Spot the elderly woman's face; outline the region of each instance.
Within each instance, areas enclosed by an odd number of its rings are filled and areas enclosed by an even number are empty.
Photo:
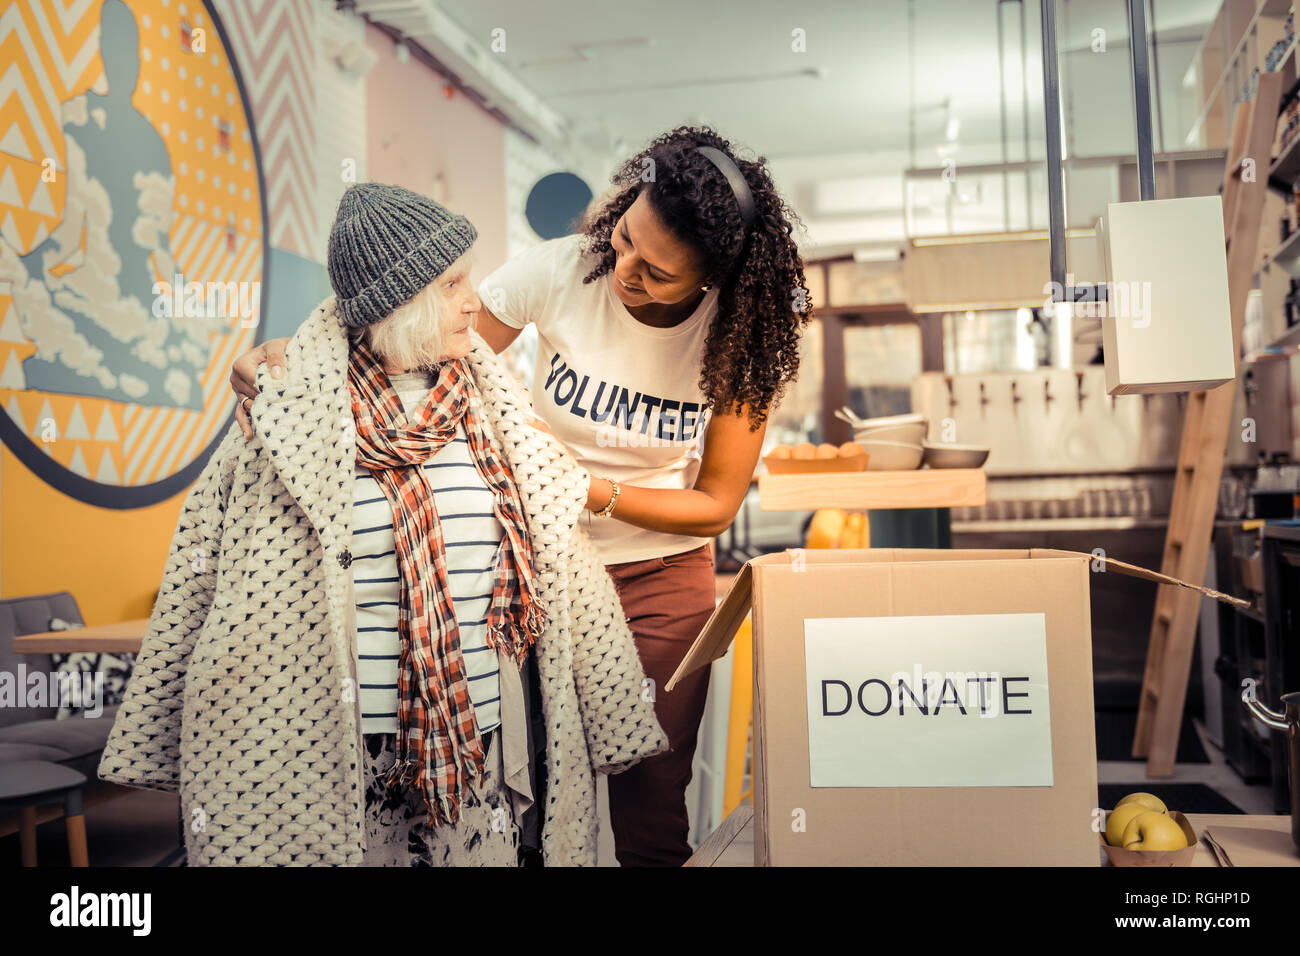
[[[469,278],[470,259],[468,255],[461,257],[410,301],[368,329],[368,340],[387,372],[407,372],[463,358],[473,349],[468,329],[475,326],[481,305]]]
[[[447,352],[438,361],[454,360],[468,355],[472,347],[469,330],[476,325],[481,302],[469,278],[470,267],[467,257],[462,257],[436,280],[444,302],[444,341]]]

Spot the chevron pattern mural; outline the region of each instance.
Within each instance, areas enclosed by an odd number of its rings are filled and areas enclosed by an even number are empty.
[[[252,133],[231,62],[205,4],[178,0],[0,0],[0,410],[34,446],[71,473],[103,485],[149,485],[181,472],[209,445],[234,408],[227,382],[231,361],[255,341],[260,317],[264,219]],[[281,65],[260,76],[258,104],[283,127],[277,148],[282,232],[291,246],[316,227],[296,172],[295,123],[308,128],[303,48],[310,49],[310,2],[236,4],[260,10],[259,28],[242,16],[240,38],[231,42],[247,63],[270,57]],[[171,283],[178,274],[184,283],[243,289],[246,309],[230,314],[211,308],[160,315],[156,283]],[[104,150],[132,152],[130,164],[104,164]],[[114,27],[110,37],[101,30],[101,13]]]
[[[233,51],[240,63],[256,65],[256,69],[245,69],[244,76],[259,135],[271,228],[271,245],[313,259],[314,238],[318,232],[316,209],[315,134],[316,18],[318,3],[311,0],[224,0],[214,5],[227,26]]]
[[[75,93],[87,89],[102,76],[95,15],[102,0],[80,0],[68,3],[3,1],[0,8],[0,147],[7,160],[0,176],[0,226],[8,243],[25,253],[42,241],[57,223],[63,207],[65,184],[62,179],[52,183],[42,182],[43,160],[62,155],[61,104]]]

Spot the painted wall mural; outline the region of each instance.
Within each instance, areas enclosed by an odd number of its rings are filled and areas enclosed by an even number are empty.
[[[250,103],[220,19],[208,3],[171,0],[0,0],[0,373],[0,440],[25,465],[53,488],[89,504],[118,509],[143,507],[172,496],[192,482],[233,416],[227,373],[233,358],[261,338],[268,250],[265,190]]]

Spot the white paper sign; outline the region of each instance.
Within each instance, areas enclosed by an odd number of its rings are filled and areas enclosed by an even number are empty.
[[[963,787],[1052,786],[1053,779],[1044,614],[1036,613],[809,619],[804,620],[811,787]]]

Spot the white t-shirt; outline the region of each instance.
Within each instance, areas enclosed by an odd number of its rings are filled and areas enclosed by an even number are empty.
[[[708,291],[691,317],[673,328],[654,328],[638,322],[615,295],[610,272],[591,283],[582,282],[596,260],[582,255],[579,235],[547,241],[503,264],[480,283],[478,291],[486,307],[505,324],[518,329],[534,322],[539,336],[532,395],[537,414],[589,472],[635,486],[681,489],[692,488],[698,472],[709,411],[698,385],[703,348],[716,307],[717,289]],[[711,539],[652,531],[618,520],[617,504],[612,518],[592,518],[589,529],[606,565],[672,555],[700,547]]]

